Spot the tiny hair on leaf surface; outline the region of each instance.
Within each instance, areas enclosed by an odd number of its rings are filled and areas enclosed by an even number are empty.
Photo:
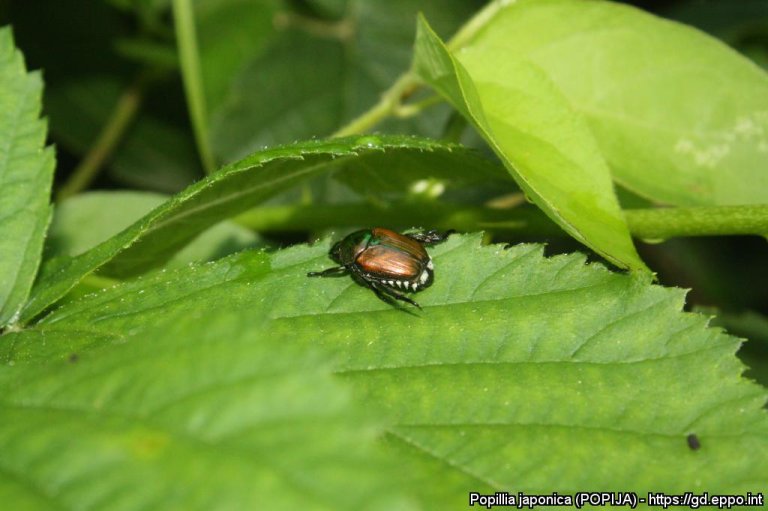
[[[155,273],[62,305],[25,331],[4,335],[0,344],[0,412],[0,444],[5,454],[0,482],[25,496],[42,487],[49,499],[64,506],[79,494],[119,495],[125,509],[142,509],[135,492],[119,492],[127,480],[148,485],[154,503],[169,502],[171,490],[191,509],[204,509],[191,495],[197,480],[188,462],[212,475],[206,487],[228,504],[247,488],[221,474],[256,472],[256,489],[270,479],[277,486],[302,478],[304,454],[321,467],[355,455],[338,443],[328,443],[307,417],[325,407],[315,400],[313,374],[304,375],[308,353],[317,354],[340,385],[352,392],[349,407],[364,406],[371,423],[359,427],[382,440],[383,453],[408,479],[398,484],[426,509],[448,509],[466,501],[467,491],[573,492],[617,487],[627,491],[736,493],[761,490],[768,479],[768,420],[765,389],[741,377],[744,366],[734,357],[739,341],[708,325],[706,316],[681,312],[685,292],[650,284],[650,276],[617,274],[576,254],[544,258],[542,245],[481,246],[481,234],[455,235],[429,249],[435,268],[434,284],[418,294],[423,311],[410,315],[381,301],[350,279],[310,279],[305,274],[329,264],[330,239],[274,252],[245,251],[215,262]],[[98,460],[108,477],[89,477],[89,465],[69,460],[73,435],[79,459]],[[227,453],[260,451],[260,456],[229,457],[218,452],[225,447]],[[350,427],[342,405],[328,413]],[[286,459],[282,446],[298,441],[305,442]],[[285,402],[292,384],[303,389],[296,400]],[[268,428],[270,414],[283,414],[279,428]],[[702,447],[692,451],[686,438],[694,432]],[[369,472],[359,472],[360,488],[370,488]],[[66,415],[66,428],[51,421]]]

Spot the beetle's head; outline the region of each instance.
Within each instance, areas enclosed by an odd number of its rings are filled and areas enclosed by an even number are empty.
[[[334,244],[329,253],[330,257],[334,261],[338,264],[343,265],[342,259],[343,257],[342,253],[343,251],[343,245],[344,239]]]

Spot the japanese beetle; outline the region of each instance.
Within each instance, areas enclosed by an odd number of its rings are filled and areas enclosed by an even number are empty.
[[[394,304],[393,299],[406,302],[420,309],[419,304],[401,292],[417,292],[429,287],[433,281],[433,262],[424,247],[444,240],[452,231],[441,233],[433,230],[424,232],[400,234],[391,230],[377,227],[353,232],[334,245],[328,254],[339,266],[316,272],[307,273],[308,277],[324,277],[350,274],[356,282],[372,290],[378,298],[390,304]]]

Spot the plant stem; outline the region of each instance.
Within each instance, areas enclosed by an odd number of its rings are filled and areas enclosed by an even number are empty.
[[[418,226],[447,229],[513,231],[521,235],[550,236],[566,236],[565,232],[534,207],[499,209],[484,207],[458,206],[441,203],[397,203],[384,208],[365,204],[259,207],[237,217],[238,222],[257,231],[290,231],[319,230],[334,227],[350,227],[380,225],[400,228]],[[687,236],[741,235],[745,234],[764,235],[768,232],[768,205],[760,206],[736,206],[644,209],[626,210],[625,215],[631,232],[636,238],[653,240]]]
[[[331,21],[319,20],[299,14],[290,12],[280,12],[275,15],[273,22],[276,28],[281,29],[285,29],[289,27],[299,29],[310,35],[322,38],[333,39],[344,42],[349,41],[355,34],[355,25],[353,19],[348,17],[337,21]]]
[[[727,235],[768,235],[768,205],[748,205],[744,206],[710,206],[667,208],[633,209],[624,211],[632,234],[637,237],[645,239],[666,239],[674,237]]]
[[[444,101],[443,98],[438,95],[434,94],[422,100],[409,104],[398,104],[394,110],[393,114],[399,118],[407,118],[415,116],[424,110],[432,106],[440,103]]]
[[[455,51],[470,43],[477,33],[502,9],[516,0],[495,0],[490,2],[473,16],[469,21],[462,26],[446,44],[446,48],[451,52]]]
[[[57,193],[57,200],[59,201],[76,194],[87,188],[94,180],[104,163],[110,158],[122,139],[127,129],[135,118],[142,102],[147,81],[147,75],[143,72],[120,96],[107,122],[103,128],[96,141],[87,152],[83,159]]]
[[[406,228],[418,225],[447,229],[451,228],[459,230],[495,229],[497,225],[502,225],[507,229],[530,233],[559,234],[559,228],[535,208],[522,208],[511,211],[479,207],[458,207],[449,204],[416,202],[393,204],[384,208],[366,204],[261,207],[249,211],[237,217],[238,222],[257,231],[290,231],[319,230],[335,227],[349,227],[383,225],[400,228]]]
[[[396,115],[398,109],[402,108],[401,101],[403,97],[411,93],[417,88],[419,83],[415,75],[410,72],[406,72],[398,78],[392,86],[382,94],[380,101],[368,110],[341,128],[331,135],[333,137],[339,137],[363,133],[390,116]]]
[[[202,164],[207,174],[215,171],[215,164],[208,136],[208,124],[207,113],[197,39],[193,7],[190,0],[173,0],[173,10],[178,48],[184,86],[195,138]]]
[[[333,137],[338,137],[364,133],[388,117],[394,116],[409,117],[417,114],[422,110],[434,104],[435,98],[412,105],[402,105],[402,99],[413,92],[422,84],[412,71],[408,71],[399,77],[393,85],[382,94],[380,101],[365,112],[331,135]],[[471,41],[478,31],[488,23],[496,14],[500,10],[510,3],[509,0],[497,0],[490,3],[469,20],[454,36],[447,44],[447,48],[451,51],[455,51]]]

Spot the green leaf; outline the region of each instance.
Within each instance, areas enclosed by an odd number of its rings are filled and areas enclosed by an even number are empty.
[[[523,1],[504,7],[470,43],[474,53],[529,59],[564,93],[573,109],[586,119],[612,169],[614,178],[630,189],[653,200],[678,205],[726,205],[767,203],[768,195],[768,74],[718,41],[695,30],[616,3],[569,0]]]
[[[0,33],[0,189],[2,196],[0,203],[0,327],[17,320],[17,316],[29,293],[40,263],[44,237],[50,218],[49,198],[54,166],[54,154],[52,149],[45,148],[46,128],[45,122],[40,119],[42,83],[39,73],[27,74],[22,54],[16,50],[10,28],[1,28]]]
[[[251,62],[256,56],[261,55],[268,41],[275,34],[274,17],[281,6],[278,0],[254,2],[238,0],[199,0],[194,3],[196,25],[199,31],[201,68],[204,74],[205,100],[213,112],[224,102],[231,93],[234,77],[238,76]]]
[[[202,175],[192,138],[168,119],[171,115],[167,112],[162,112],[160,117],[145,111],[138,113],[134,122],[110,160],[107,172],[119,182],[167,193],[177,192]],[[90,74],[71,77],[67,81],[54,83],[46,89],[46,110],[51,116],[51,130],[55,136],[58,144],[79,155],[84,155],[94,142],[115,108],[124,87],[128,86],[129,80],[120,77]]]
[[[9,18],[13,20],[14,32],[29,61],[45,72],[44,110],[49,119],[49,131],[58,148],[65,148],[76,158],[81,158],[96,140],[113,112],[121,95],[137,83],[138,71],[135,64],[119,57],[114,51],[115,37],[124,37],[134,24],[105,2],[59,2],[46,0],[42,6],[39,2],[15,2],[7,5]],[[153,80],[144,92],[134,91],[144,99],[142,108],[105,166],[104,173],[122,183],[168,193],[177,192],[202,175],[184,107],[183,92],[178,81]],[[62,171],[72,163],[65,150]],[[140,4],[130,0],[132,9]],[[87,47],[87,59],[82,49]],[[39,16],[42,9],[46,16]]]
[[[426,509],[449,509],[466,500],[467,491],[573,492],[619,488],[626,491],[737,493],[760,490],[768,480],[768,416],[763,409],[766,390],[740,377],[743,366],[733,357],[739,341],[707,326],[704,315],[681,313],[684,292],[651,285],[649,276],[615,274],[577,254],[545,258],[539,245],[480,246],[480,234],[453,237],[429,250],[435,262],[435,285],[414,296],[425,309],[404,311],[386,304],[348,278],[308,279],[305,273],[331,266],[329,240],[274,253],[244,252],[215,263],[151,275],[62,306],[29,330],[0,338],[0,395],[2,399],[0,433],[5,472],[16,476],[3,484],[43,488],[48,496],[71,505],[82,495],[113,495],[117,488],[149,486],[151,498],[164,503],[195,481],[187,464],[211,477],[200,481],[200,495],[224,493],[226,502],[243,487],[217,474],[277,467],[274,483],[280,489],[310,455],[316,466],[351,466],[344,444],[329,445],[312,418],[326,407],[306,354],[321,351],[358,402],[380,421],[388,452],[409,480],[400,484],[419,497]],[[257,425],[288,410],[298,420],[277,422],[265,440]],[[697,435],[702,448],[691,451],[685,437]],[[118,492],[115,496],[128,502],[140,492]],[[229,457],[235,452],[246,453],[239,466]],[[110,477],[87,477],[94,469]],[[302,375],[289,378],[293,366]]]
[[[440,34],[451,34],[481,3],[462,0],[424,0],[417,3],[410,0],[352,0],[342,5],[314,7],[340,18],[314,17],[285,8],[274,18],[278,28],[263,46],[253,47],[249,59],[240,61],[242,66],[230,75],[221,71],[218,62],[203,57],[202,68],[206,84],[211,80],[218,91],[225,90],[225,96],[211,95],[210,113],[212,147],[221,160],[230,161],[263,147],[321,136],[328,136],[345,123],[370,108],[397,77],[408,69],[411,57],[416,15],[420,10],[428,14]],[[413,119],[392,121],[377,127],[383,133],[414,133],[437,138],[447,115],[446,109],[437,108]],[[217,23],[205,13],[198,12],[201,42],[207,33],[217,39]],[[228,22],[241,25],[256,22],[241,19]],[[218,41],[217,46],[223,50],[227,43]],[[236,55],[243,57],[244,44]],[[232,26],[225,33],[241,30]],[[229,88],[222,86],[225,79]]]
[[[316,40],[305,34],[288,33],[277,37],[259,60],[247,68],[233,81],[229,97],[216,108],[212,107],[211,124],[211,141],[220,160],[229,161],[266,146],[331,134],[340,124],[341,99],[339,95],[340,85],[337,81],[343,74],[343,55],[340,47],[332,41]],[[295,79],[300,74],[314,77],[310,80]],[[257,90],[259,94],[247,93]]]
[[[167,196],[152,193],[123,191],[102,191],[79,194],[56,205],[55,211],[46,242],[46,257],[76,256],[85,252],[114,236],[168,200]],[[164,267],[173,267],[192,262],[200,262],[218,259],[236,251],[256,246],[259,238],[253,232],[230,221],[224,221],[206,230],[175,255]]]
[[[524,191],[544,212],[572,236],[620,267],[636,269],[647,269],[636,252],[612,187],[609,171],[587,126],[545,74],[530,62],[512,58],[503,52],[471,49],[460,52],[457,60],[451,56],[422,17],[419,23],[414,67],[417,73],[446,98],[477,127]]]
[[[107,274],[118,276],[136,274],[161,265],[199,233],[222,220],[247,209],[300,181],[333,169],[352,158],[358,165],[382,169],[381,174],[386,174],[389,159],[401,151],[417,154],[428,160],[432,153],[451,152],[459,156],[468,152],[459,146],[421,139],[389,136],[366,136],[355,138],[304,142],[261,151],[226,167],[188,188],[109,240],[74,258],[61,258],[48,260],[21,317],[23,321],[28,321],[59,299],[84,276],[110,262],[104,270]]]
[[[745,375],[763,385],[768,385],[768,317],[750,310],[739,313],[735,313],[719,311],[711,307],[696,307],[695,311],[718,316],[713,318],[712,324],[723,327],[730,334],[744,338],[746,341],[738,352],[739,357],[749,368]]]
[[[488,189],[496,195],[517,191],[513,181],[503,167],[475,152],[462,150],[458,152],[435,152],[428,158],[424,158],[420,153],[402,152],[390,155],[385,170],[379,166],[368,166],[350,159],[333,173],[333,179],[339,181],[361,195],[371,197],[378,201],[401,198],[407,194],[413,197],[435,198],[447,192],[468,193],[473,189]]]
[[[11,366],[3,364],[0,375],[3,398],[0,402],[0,447],[3,451],[0,492],[17,509],[41,510],[85,508],[96,510],[184,509],[188,510],[297,509],[409,509],[393,488],[398,477],[374,444],[375,425],[350,398],[350,393],[330,377],[328,363],[316,351],[298,350],[278,339],[265,339],[259,334],[262,316],[216,310],[215,315],[191,321],[178,308],[173,320],[156,327],[137,316],[136,331],[59,329],[27,331],[4,336],[0,348]],[[252,267],[246,270],[216,283],[219,292],[193,285],[206,296],[202,300],[212,306],[227,284],[253,277],[269,268],[263,254],[242,262]],[[210,276],[223,277],[224,262]],[[186,270],[182,280],[194,278],[195,272]],[[133,306],[143,302],[142,295],[134,295]]]

